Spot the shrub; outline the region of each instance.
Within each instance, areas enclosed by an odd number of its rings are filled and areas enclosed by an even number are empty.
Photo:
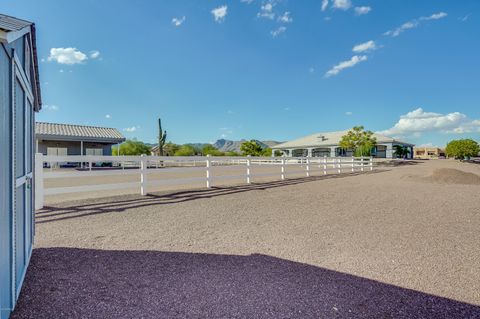
[[[195,149],[193,146],[189,145],[182,145],[175,153],[174,155],[177,156],[192,156],[196,154]]]

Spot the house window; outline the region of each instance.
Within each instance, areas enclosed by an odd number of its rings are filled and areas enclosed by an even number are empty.
[[[86,148],[85,153],[85,155],[87,155],[102,156],[103,154],[103,149],[99,148]]]

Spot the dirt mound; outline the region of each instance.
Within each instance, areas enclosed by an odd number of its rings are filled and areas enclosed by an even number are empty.
[[[431,175],[424,178],[424,179],[434,183],[455,184],[480,185],[480,176],[476,174],[463,171],[455,169],[447,168],[441,168],[439,169],[435,169]]]

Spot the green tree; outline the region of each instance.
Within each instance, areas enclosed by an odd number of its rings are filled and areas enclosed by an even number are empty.
[[[394,152],[397,157],[402,158],[407,158],[410,153],[411,153],[410,148],[406,146],[396,145],[394,147]]]
[[[202,155],[207,156],[205,155],[216,156],[224,156],[225,154],[225,153],[219,150],[212,145],[210,144],[206,144],[202,149]]]
[[[449,157],[453,157],[459,159],[464,159],[468,157],[472,157],[477,156],[480,152],[480,148],[479,144],[475,141],[471,139],[461,139],[459,140],[453,140],[448,143],[446,147],[446,152]]]
[[[355,156],[370,156],[371,150],[376,144],[376,139],[373,135],[374,133],[370,131],[365,131],[363,126],[355,126],[350,130],[342,137],[339,144],[342,149],[348,150],[352,150]]]
[[[169,142],[164,145],[163,150],[165,156],[174,156],[175,152],[177,152],[180,148],[180,146],[174,143],[170,142]]]
[[[250,155],[251,156],[262,156],[263,154],[263,148],[254,140],[249,140],[251,141],[246,141],[241,144],[240,149],[243,155],[246,156]]]
[[[193,146],[189,145],[185,144],[187,145],[183,145],[173,154],[176,156],[194,156],[196,153],[195,149]]]
[[[268,147],[264,149],[263,148],[262,155],[263,156],[267,157],[272,156],[272,149]],[[282,152],[279,150],[275,150],[274,152],[274,156],[277,157],[282,156]]]
[[[147,145],[140,141],[134,140],[126,140],[126,141],[121,144],[120,143],[120,148],[119,155],[141,155],[143,154],[150,155],[150,149]],[[112,148],[112,152],[113,156],[118,154],[118,150],[117,146],[113,146]]]

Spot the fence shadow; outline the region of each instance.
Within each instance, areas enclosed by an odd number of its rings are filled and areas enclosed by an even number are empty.
[[[233,194],[245,192],[263,190],[321,180],[342,178],[360,175],[368,175],[381,173],[387,170],[376,169],[375,171],[324,175],[300,178],[286,179],[286,180],[227,186],[197,189],[184,191],[157,193],[153,193],[146,196],[134,195],[127,195],[111,197],[107,199],[90,199],[86,205],[86,200],[81,200],[55,205],[57,206],[45,206],[43,209],[36,212],[36,223],[40,224],[45,223],[106,213],[118,212],[122,212],[128,209],[159,205],[166,205],[189,201]]]
[[[23,288],[12,319],[29,318],[234,318],[479,318],[480,306],[473,305],[360,277],[323,268],[258,254],[244,256],[152,251],[117,251],[69,248],[43,248],[34,250]]]

